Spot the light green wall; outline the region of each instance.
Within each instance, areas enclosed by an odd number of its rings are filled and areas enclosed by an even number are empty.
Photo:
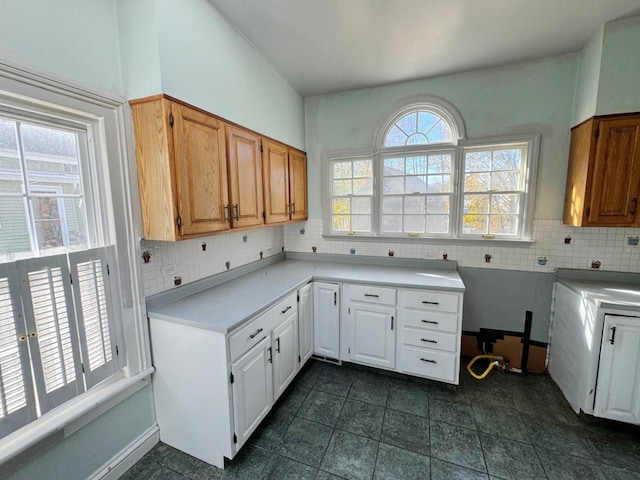
[[[609,23],[604,27],[604,39],[596,115],[599,115],[640,111],[640,16]]]
[[[306,99],[306,118],[309,179],[309,218],[321,218],[321,161],[324,155],[337,151],[372,148],[377,131],[384,120],[408,98],[419,95],[437,96],[451,102],[459,111],[465,123],[468,138],[529,133],[540,133],[542,137],[535,219],[561,219],[568,157],[569,135],[574,91],[577,56],[572,54],[501,68],[447,76]]]
[[[2,0],[0,4],[0,61],[5,60],[36,69],[40,72],[71,80],[75,83],[117,94],[121,92],[122,85],[120,72],[115,5],[113,0],[27,0]]]
[[[572,127],[595,115],[597,105],[600,76],[603,43],[604,39],[604,26],[601,26],[580,53],[576,77],[576,88],[574,100]]]
[[[155,423],[152,413],[152,387],[147,386],[83,427],[68,438],[45,451],[35,459],[10,475],[7,480],[34,480],[38,479],[77,480],[86,479]]]

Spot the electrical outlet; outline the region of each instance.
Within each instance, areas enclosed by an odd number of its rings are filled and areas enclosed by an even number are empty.
[[[177,274],[177,268],[176,264],[169,264],[171,265],[163,266],[161,269],[161,273],[163,277],[174,275],[176,272]]]

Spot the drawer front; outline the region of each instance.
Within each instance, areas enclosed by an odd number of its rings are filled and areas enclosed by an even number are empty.
[[[404,327],[424,328],[443,332],[458,333],[458,315],[449,313],[441,313],[426,311],[403,309],[401,321]]]
[[[456,354],[435,351],[433,350],[408,346],[402,346],[400,369],[405,372],[417,375],[440,380],[452,383],[456,381],[456,371],[458,367]]]
[[[283,320],[297,310],[297,297],[295,292],[254,318],[240,327],[229,335],[229,345],[231,361],[234,361],[254,346],[266,336]]]
[[[407,328],[402,329],[402,338],[404,344],[425,348],[433,349],[455,353],[458,351],[458,336],[454,334],[421,329]]]
[[[396,305],[396,289],[376,286],[358,285],[349,284],[346,289],[347,299],[362,302],[387,305]]]
[[[424,290],[403,290],[404,300],[404,307],[455,313],[459,312],[459,300],[460,296],[455,294],[436,291]]]

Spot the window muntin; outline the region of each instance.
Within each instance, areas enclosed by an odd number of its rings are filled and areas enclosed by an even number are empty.
[[[464,150],[464,168],[462,227],[462,235],[485,235],[511,237],[517,237],[521,234],[525,187],[525,170],[528,148],[526,143],[517,145],[499,145]]]
[[[450,231],[450,220],[453,186],[453,163],[454,151],[436,152],[420,154],[396,155],[382,158],[381,221],[380,226],[381,234],[414,234],[447,235]]]
[[[383,147],[395,147],[415,145],[423,145],[443,143],[453,143],[453,135],[451,125],[440,115],[433,111],[421,109],[413,111],[402,116],[389,127],[384,136]]]
[[[331,161],[331,231],[343,233],[357,232],[362,233],[372,233],[373,173],[373,160],[369,158],[354,158],[352,159],[335,159]]]

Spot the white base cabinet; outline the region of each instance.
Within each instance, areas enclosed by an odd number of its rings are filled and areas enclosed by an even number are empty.
[[[295,376],[299,369],[298,348],[298,324],[297,311],[292,309],[287,317],[272,332],[272,336],[273,380],[274,402],[280,397]],[[288,312],[283,312],[284,316]]]
[[[313,323],[314,329],[314,354],[323,357],[327,357],[339,360],[340,356],[339,350],[340,346],[340,287],[338,284],[321,282],[314,282],[313,293],[314,317]]]
[[[300,369],[313,354],[314,346],[313,301],[313,284],[309,283],[298,290],[298,327],[299,341]]]

